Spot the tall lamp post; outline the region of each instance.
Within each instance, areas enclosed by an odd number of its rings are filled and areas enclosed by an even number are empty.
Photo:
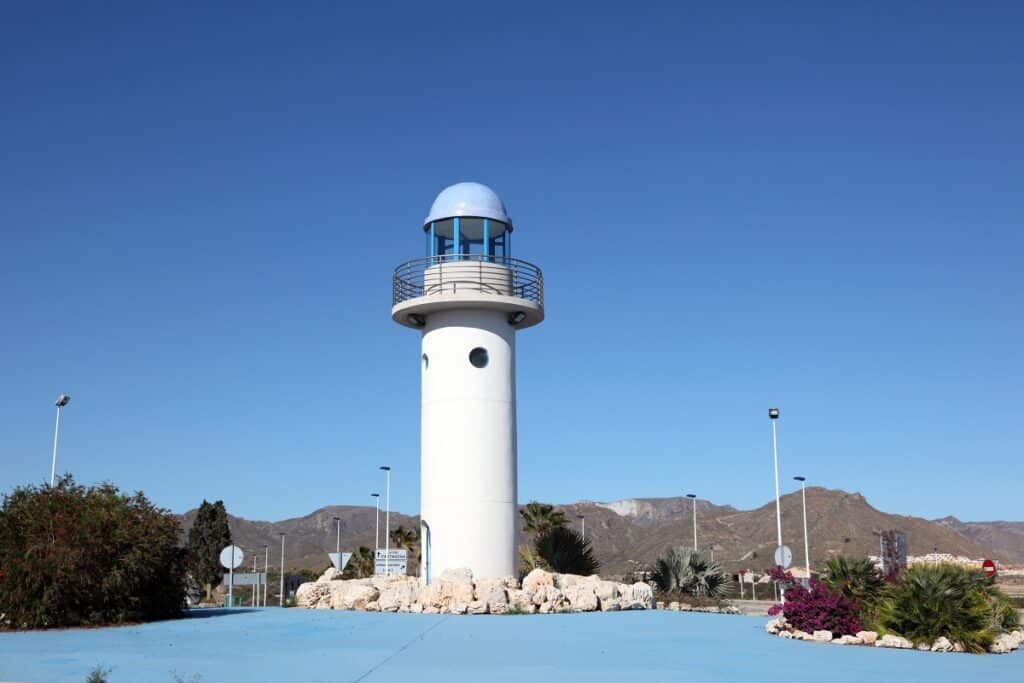
[[[389,576],[391,572],[390,559],[390,528],[389,524],[390,510],[390,486],[391,466],[381,466],[380,469],[385,472],[386,478],[386,512],[385,549],[385,573]]]
[[[375,518],[375,545],[374,550],[376,556],[376,552],[379,548],[379,523],[380,501],[380,493],[372,493],[370,494],[375,500],[375,505],[376,509]]]
[[[686,495],[686,497],[691,499],[693,503],[692,511],[693,523],[694,550],[696,551],[698,546],[697,532],[696,501],[696,494],[691,493]]]
[[[57,456],[58,439],[61,409],[70,403],[70,396],[66,394],[61,394],[57,399],[55,403],[57,409],[53,448],[50,485],[53,487],[55,483],[56,460]]]
[[[283,607],[284,599],[284,563],[285,541],[285,532],[279,532],[281,540],[280,576],[280,584],[279,607]]]
[[[807,521],[806,494],[805,487],[805,482],[806,478],[802,476],[795,476],[794,480],[800,482],[801,486],[803,514],[803,523],[806,567],[809,581],[811,577],[811,573],[809,549],[809,543]]]
[[[269,562],[269,545],[265,545],[263,546],[265,553],[264,575],[263,580],[263,599],[262,603],[263,607],[267,607],[268,584],[267,580],[268,576]]]
[[[772,430],[772,441],[774,465],[775,492],[776,498],[777,532],[777,547],[781,548],[783,544],[782,539],[781,514],[780,492],[776,427],[776,423],[780,413],[778,408],[769,408],[768,414],[770,419]],[[781,602],[784,604],[785,600],[783,595]]]
[[[580,514],[576,516],[581,521],[581,537],[585,542],[585,515]]]

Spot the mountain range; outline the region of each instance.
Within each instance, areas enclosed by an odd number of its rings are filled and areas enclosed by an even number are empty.
[[[812,564],[817,567],[833,554],[878,555],[879,546],[877,531],[895,529],[906,532],[910,555],[940,552],[977,558],[989,557],[1005,563],[1024,563],[1024,522],[962,522],[951,516],[936,520],[885,513],[871,506],[861,494],[809,486],[806,491],[809,535]],[[686,497],[626,499],[608,503],[584,501],[557,506],[574,526],[584,517],[586,538],[592,543],[605,575],[623,574],[639,565],[650,564],[672,546],[690,546],[693,542],[693,502]],[[340,542],[343,551],[374,546],[375,508],[363,506],[326,506],[303,517],[274,522],[252,521],[228,515],[233,542],[250,551],[268,545],[272,557],[279,561],[280,533],[285,533],[286,569],[323,570],[328,564],[327,553],[335,549],[338,536],[336,517],[340,522]],[[774,500],[752,511],[697,500],[698,547],[713,549],[715,558],[730,570],[749,569],[760,571],[771,565],[776,541],[776,517]],[[791,546],[796,566],[804,566],[802,506],[799,492],[781,497],[784,544]],[[390,525],[418,528],[418,517],[392,512]],[[186,532],[196,515],[194,509],[181,516]],[[380,516],[380,532],[383,545],[385,521],[383,511]]]

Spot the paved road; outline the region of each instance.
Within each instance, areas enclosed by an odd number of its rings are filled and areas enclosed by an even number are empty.
[[[815,644],[774,638],[763,633],[764,618],[664,611],[521,616],[445,616],[268,609],[264,610],[204,610],[195,618],[124,628],[0,634],[0,681],[24,681],[28,683],[82,683],[95,665],[112,667],[109,683],[185,683],[340,682],[448,682],[555,681],[559,683],[617,681],[764,681],[771,671],[790,682],[858,683],[869,680],[926,681],[933,683],[1024,680],[1024,654],[996,656],[949,655]]]

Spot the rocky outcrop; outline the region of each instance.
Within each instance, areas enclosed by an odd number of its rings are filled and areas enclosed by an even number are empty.
[[[315,582],[302,584],[297,591],[297,606],[312,609],[332,609],[440,614],[466,614],[551,613],[653,609],[656,605],[651,587],[644,583],[626,584],[603,580],[598,576],[582,576],[552,573],[539,569],[532,570],[524,579],[521,586],[515,577],[483,578],[475,580],[468,569],[448,570],[429,585],[423,586],[416,577],[397,576],[350,580],[340,580],[340,572],[330,568]]]

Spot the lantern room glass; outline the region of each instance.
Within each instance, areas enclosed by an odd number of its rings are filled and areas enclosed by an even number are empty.
[[[484,261],[501,262],[511,256],[511,229],[508,224],[491,219],[474,217],[456,217],[431,222],[424,227],[427,244],[427,255],[431,257],[455,256],[457,261],[459,256],[480,255]]]

